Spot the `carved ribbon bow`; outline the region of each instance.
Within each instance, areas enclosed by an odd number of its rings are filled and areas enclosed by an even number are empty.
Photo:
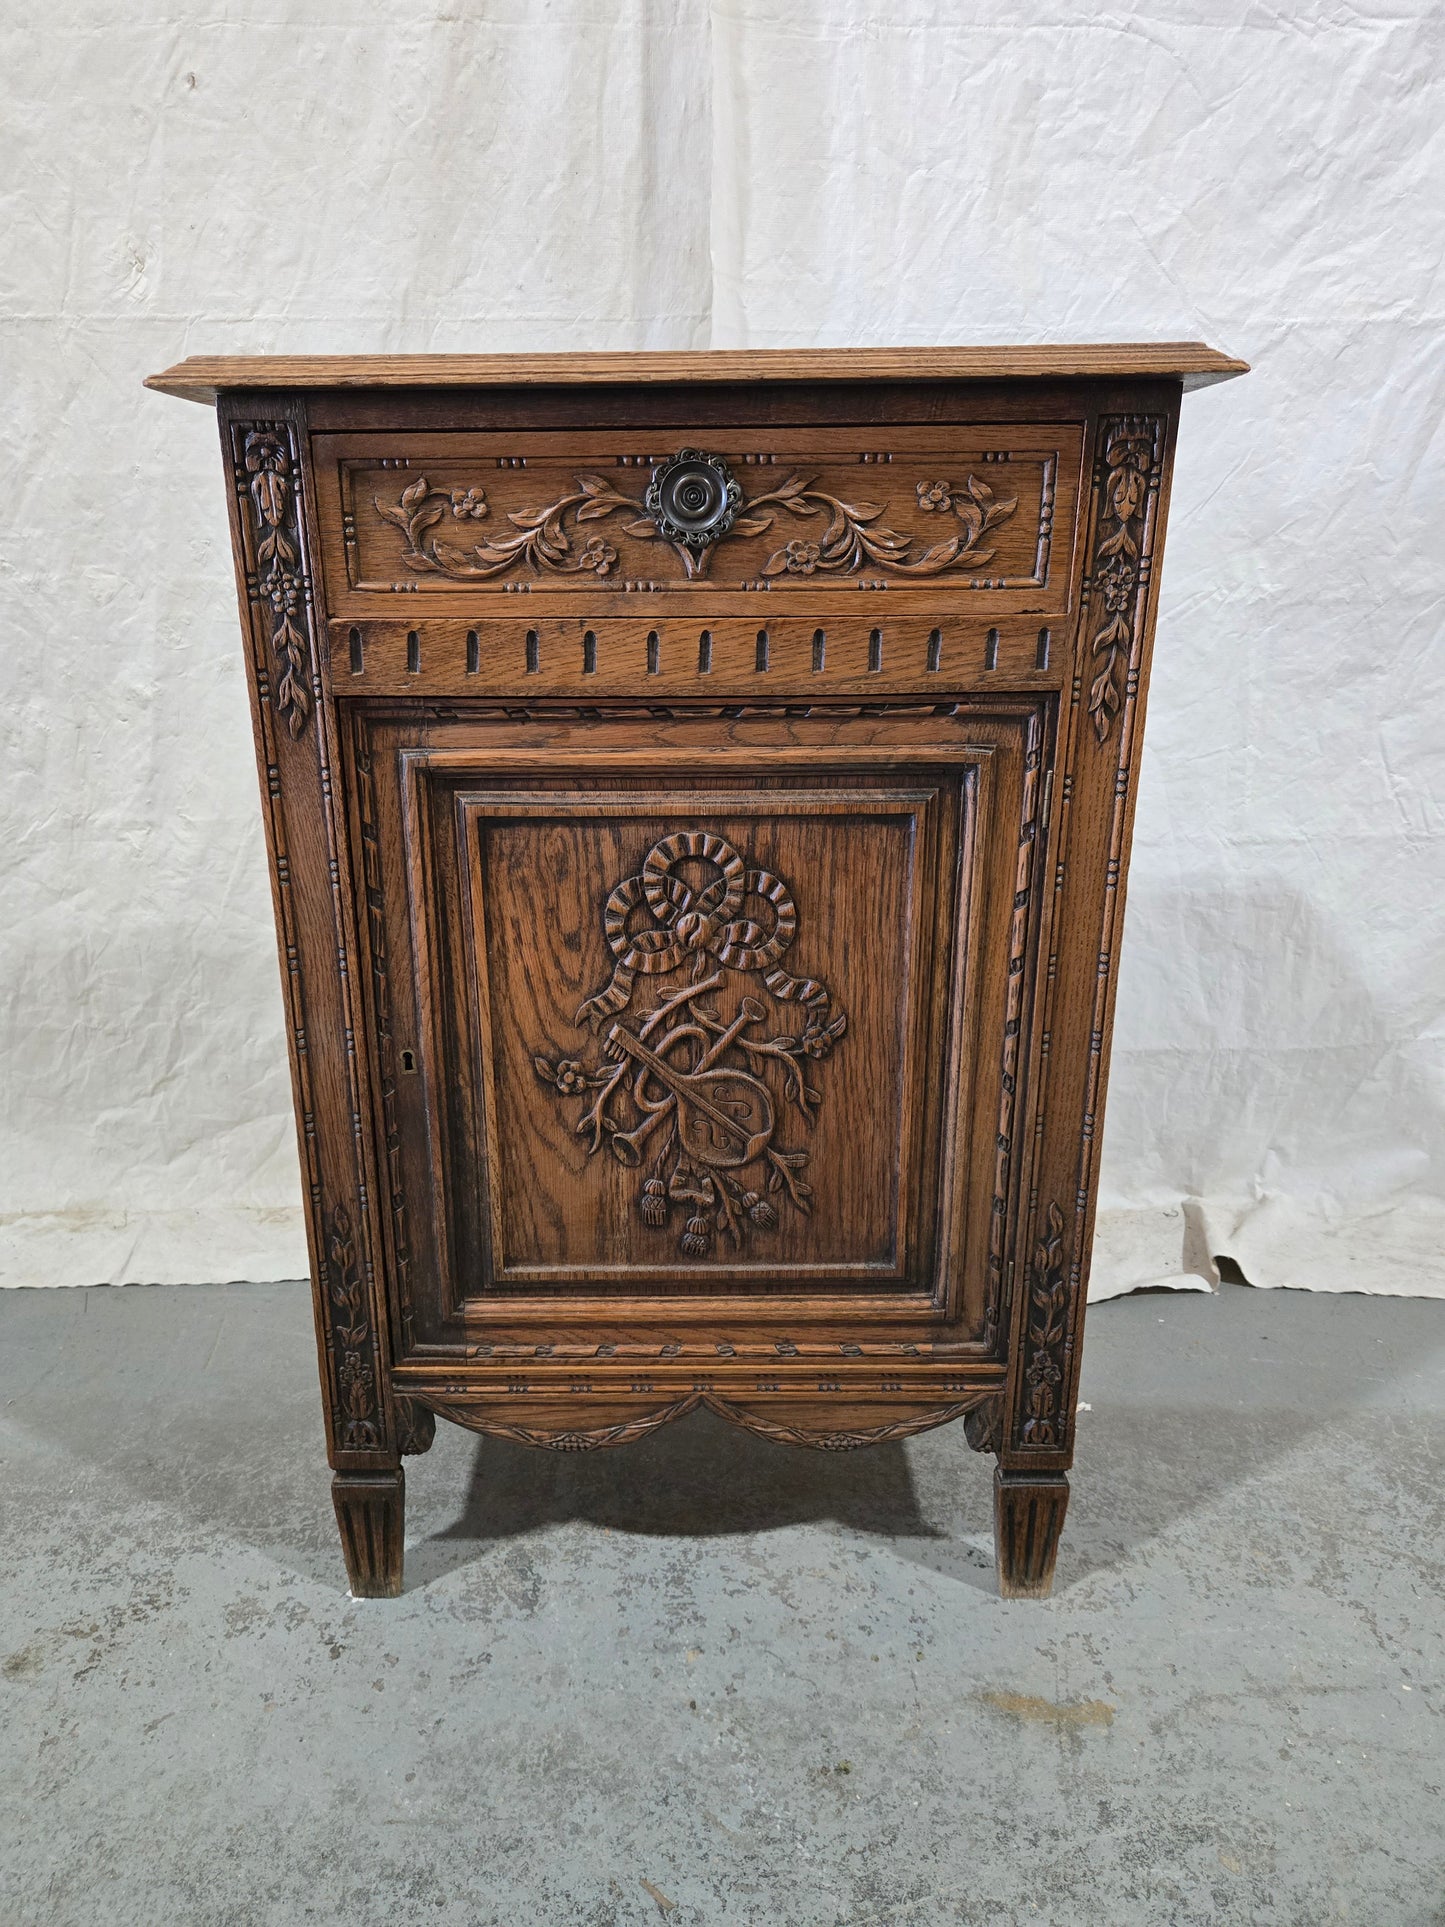
[[[597,1030],[603,1020],[627,1008],[637,974],[659,976],[677,968],[692,951],[701,970],[707,954],[728,967],[763,973],[763,983],[778,1001],[796,1001],[814,1011],[827,1007],[830,994],[821,982],[793,976],[778,965],[796,934],[797,911],[787,884],[766,870],[751,868],[727,840],[708,832],[677,831],[660,839],[647,854],[640,874],[625,879],[612,890],[605,907],[604,926],[608,945],[617,961],[607,987],[580,1005],[574,1023]],[[701,859],[717,868],[718,876],[694,891],[675,872],[675,865],[688,858]],[[771,914],[771,927],[740,913],[748,898],[756,898]],[[639,908],[646,920],[628,928]]]

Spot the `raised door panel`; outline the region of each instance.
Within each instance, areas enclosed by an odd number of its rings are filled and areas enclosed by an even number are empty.
[[[384,1021],[374,1040],[394,1184],[393,1238],[404,1261],[408,1340],[439,1345],[581,1321],[685,1325],[710,1318],[913,1320],[992,1349],[996,1341],[1035,908],[1019,869],[1034,864],[1049,718],[1044,703],[981,707],[707,711],[412,715],[363,706],[354,718],[353,770],[373,913],[373,985],[386,984]]]

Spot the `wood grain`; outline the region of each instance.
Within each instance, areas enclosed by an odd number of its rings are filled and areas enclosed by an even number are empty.
[[[539,355],[261,356],[194,356],[146,380],[146,387],[186,399],[212,404],[220,393],[240,389],[595,386],[613,384],[825,382],[829,381],[1036,380],[1109,377],[1178,378],[1188,389],[1248,372],[1248,365],[1197,342],[983,347],[543,354]]]
[[[419,595],[444,607],[517,593],[599,604],[625,596],[672,597],[681,608],[741,590],[786,602],[838,587],[927,597],[927,607],[941,607],[939,589],[985,595],[991,607],[1046,606],[1067,570],[1083,438],[1075,420],[1044,426],[972,421],[967,426],[895,427],[883,438],[875,430],[798,428],[789,433],[757,427],[709,439],[705,452],[732,478],[738,503],[719,540],[697,550],[668,537],[647,504],[653,477],[682,452],[676,435],[520,432],[320,435],[314,445],[330,605],[340,613],[379,614],[399,596]],[[1066,537],[1061,559],[1053,553],[1055,520]]]
[[[972,1445],[995,1454],[999,1586],[1012,1597],[1048,1591],[1067,1492],[1128,857],[1180,388],[1243,370],[1210,350],[1180,346],[570,358],[228,359],[188,363],[151,384],[197,397],[219,392],[236,564],[282,967],[334,1499],[353,1590],[384,1595],[401,1586],[403,1455],[430,1444],[433,1416],[569,1451],[624,1443],[703,1405],[780,1443],[847,1449],[965,1416]],[[669,513],[627,539],[650,552],[665,521],[672,558],[657,590],[590,547],[646,497],[654,460],[692,447],[746,479],[706,554]],[[819,550],[790,569],[781,530],[748,509],[796,455],[798,502],[772,502]],[[995,536],[1005,587],[953,566]],[[503,535],[439,549],[442,525]]]

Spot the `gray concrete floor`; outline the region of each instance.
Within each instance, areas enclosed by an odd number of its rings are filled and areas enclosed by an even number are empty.
[[[532,1452],[442,1426],[433,1453],[409,1464],[408,1593],[393,1603],[347,1596],[330,1512],[305,1288],[242,1286],[0,1293],[0,1446],[5,1570],[0,1644],[0,1919],[9,1927],[181,1924],[514,1927],[874,1926],[1357,1922],[1389,1927],[1442,1921],[1442,1449],[1445,1445],[1445,1304],[1250,1292],[1138,1297],[1092,1310],[1074,1495],[1053,1601],[1002,1603],[993,1594],[988,1463],[968,1452],[960,1425],[854,1456],[788,1451],[699,1416],[623,1451],[573,1457]]]

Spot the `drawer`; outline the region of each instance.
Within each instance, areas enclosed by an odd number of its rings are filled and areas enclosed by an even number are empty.
[[[1014,422],[895,427],[648,429],[646,441],[593,432],[322,433],[312,440],[328,609],[339,619],[405,620],[408,608],[485,618],[507,597],[526,596],[539,617],[644,606],[662,616],[792,615],[859,598],[905,613],[1062,616],[1069,604],[1082,442],[1081,425]]]

